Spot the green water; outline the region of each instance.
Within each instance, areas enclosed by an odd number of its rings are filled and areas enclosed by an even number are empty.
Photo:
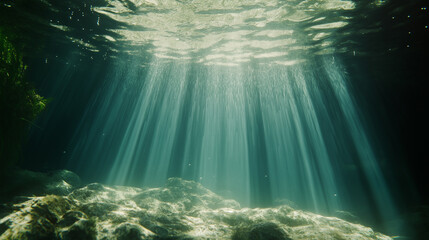
[[[87,180],[119,185],[160,186],[171,176],[194,180],[221,194],[238,200],[245,206],[263,207],[287,202],[319,213],[330,214],[343,210],[354,212],[373,224],[378,224],[393,232],[400,227],[397,219],[405,205],[419,201],[419,165],[413,165],[423,143],[407,145],[408,139],[418,137],[406,129],[420,112],[399,105],[411,106],[420,101],[420,65],[416,64],[424,49],[423,36],[427,35],[426,7],[417,0],[403,5],[387,1],[342,1],[338,0],[312,1],[171,1],[117,1],[34,2],[6,1],[1,6],[1,26],[18,35],[16,42],[29,66],[28,79],[34,82],[42,95],[52,100],[31,131],[29,142],[24,150],[23,167],[40,170],[66,168],[74,171]],[[417,93],[405,93],[410,89]]]

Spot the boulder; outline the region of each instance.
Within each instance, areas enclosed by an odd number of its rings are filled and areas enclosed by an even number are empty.
[[[243,227],[237,228],[232,236],[232,240],[292,240],[288,236],[285,231],[276,224],[271,222],[263,222],[261,223],[257,223],[249,225],[244,225]]]
[[[58,171],[54,171],[47,174],[49,178],[44,187],[44,193],[48,194],[65,195],[69,194],[78,187],[82,186],[81,185],[81,181],[79,177],[79,176],[72,172],[67,170],[60,170]]]
[[[78,175],[68,170],[60,170],[44,173],[30,171],[26,170],[17,169],[2,177],[2,182],[0,182],[0,203],[11,201],[15,198],[19,202],[22,197],[47,195],[51,194],[64,196],[69,194],[76,189],[81,186],[81,181]]]
[[[75,239],[84,240],[96,240],[97,233],[96,230],[96,221],[93,219],[80,219],[74,223],[69,227],[61,230],[59,234],[60,239],[67,240],[77,240]]]
[[[117,240],[142,240],[154,235],[152,232],[147,229],[143,228],[141,225],[129,223],[122,223],[115,229],[113,233],[115,236]]]

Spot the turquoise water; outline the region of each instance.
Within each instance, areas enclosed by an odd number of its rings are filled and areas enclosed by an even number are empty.
[[[404,207],[418,199],[419,177],[410,177],[419,165],[407,164],[419,155],[419,142],[414,150],[406,143],[418,135],[407,128],[418,114],[408,107],[420,101],[419,60],[427,12],[418,1],[402,5],[384,1],[364,1],[360,2],[332,0],[320,1],[164,1],[115,1],[79,2],[70,5],[50,4],[48,16],[20,3],[9,3],[2,8],[27,17],[16,23],[23,33],[22,41],[32,40],[42,46],[39,53],[27,46],[28,77],[34,82],[42,95],[52,100],[33,128],[24,155],[23,167],[40,170],[66,168],[76,172],[86,180],[118,185],[161,186],[170,176],[194,180],[222,195],[236,199],[244,206],[261,207],[285,203],[328,215],[340,211],[352,211],[370,223],[381,225],[388,231],[400,229],[401,222],[396,220]],[[33,31],[27,26],[28,12],[36,16],[43,24],[34,23]],[[416,94],[405,92],[410,89],[415,90]]]
[[[260,70],[257,64],[239,67],[205,66],[175,62],[164,63],[158,59],[153,59],[144,73],[132,64],[114,65],[107,72],[109,83],[98,90],[87,106],[73,137],[67,166],[86,176],[101,176],[109,184],[148,186],[159,186],[169,177],[177,176],[198,181],[204,185],[239,200],[243,204],[249,206],[268,206],[274,202],[287,199],[303,207],[324,213],[333,213],[346,207],[350,198],[357,197],[369,206],[373,204],[386,219],[391,218],[395,210],[386,183],[354,99],[349,90],[348,78],[343,69],[340,61],[333,56],[326,56],[318,60],[319,69],[315,72],[310,64],[291,66],[266,66]],[[374,196],[370,201],[367,195]]]

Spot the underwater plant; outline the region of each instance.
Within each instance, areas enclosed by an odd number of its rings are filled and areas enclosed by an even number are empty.
[[[35,88],[25,78],[26,65],[23,62],[22,56],[9,38],[14,35],[5,30],[0,28],[0,174],[4,173],[17,162],[20,156],[21,149],[21,145],[29,126],[36,117],[46,106],[47,100],[36,93]]]

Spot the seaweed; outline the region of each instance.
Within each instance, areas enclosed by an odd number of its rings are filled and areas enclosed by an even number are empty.
[[[14,38],[13,32],[0,28],[0,174],[5,173],[16,164],[21,155],[21,145],[30,125],[34,125],[33,122],[36,118],[45,108],[47,103],[46,99],[36,93],[35,89],[25,77],[26,66],[20,53],[12,42]]]

